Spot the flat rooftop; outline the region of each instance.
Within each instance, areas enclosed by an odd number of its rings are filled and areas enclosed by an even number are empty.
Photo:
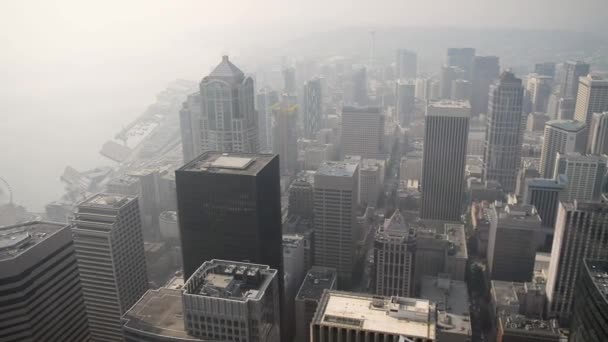
[[[25,253],[42,241],[53,234],[67,227],[66,224],[55,223],[42,221],[34,221],[32,222],[24,223],[0,228],[0,261],[15,258]]]
[[[353,162],[337,161],[326,161],[321,164],[316,173],[316,175],[324,176],[345,177],[352,177],[357,169],[358,164]]]
[[[324,290],[328,290],[336,287],[337,270],[330,268],[317,266],[313,266],[306,275],[296,297],[296,300],[313,300],[317,301],[320,300]]]
[[[452,280],[444,276],[435,277],[425,276],[421,280],[421,290],[420,297],[431,301],[435,303],[439,313],[437,324],[441,330],[464,335],[472,335],[469,307],[469,300],[466,283],[462,281]]]
[[[517,293],[523,290],[524,284],[517,282],[499,281],[493,280],[491,282],[491,290],[493,298],[498,310],[503,310],[507,307],[519,307],[520,304]]]
[[[547,121],[546,125],[570,132],[577,132],[585,128],[585,124],[584,122],[580,122],[573,120],[549,120],[551,121]]]
[[[135,305],[124,314],[122,318],[125,329],[130,330],[168,337],[182,339],[186,341],[205,341],[188,335],[184,326],[181,290],[177,289],[161,288],[157,290],[148,290]]]
[[[90,197],[84,201],[78,204],[79,209],[82,208],[105,209],[119,209],[132,200],[133,200],[133,197],[117,194],[100,193]]]
[[[249,263],[220,260],[214,259],[203,264],[185,283],[185,294],[210,297],[221,298],[240,301],[257,300],[261,299],[272,280],[277,275],[277,271],[272,269],[268,266]]]
[[[559,337],[563,336],[556,320],[543,320],[526,318],[525,316],[517,314],[505,314],[499,316],[500,323],[503,327],[505,335],[514,333],[518,335],[521,334],[536,336],[540,335],[543,336],[550,336]]]
[[[210,173],[234,174],[241,175],[255,175],[267,165],[277,155],[269,154],[230,153],[212,152],[206,152],[196,158],[190,162],[181,167],[178,171]]]
[[[319,324],[324,326],[343,327],[358,330],[408,336],[418,338],[435,340],[436,328],[434,303],[427,300],[397,297],[385,297],[334,291],[327,291],[323,296],[313,320],[313,324]]]
[[[564,190],[567,186],[565,175],[559,175],[558,179],[533,178],[526,181],[529,188],[530,187],[547,189]]]

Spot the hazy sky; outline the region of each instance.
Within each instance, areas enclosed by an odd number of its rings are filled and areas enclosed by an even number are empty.
[[[224,52],[237,56],[241,50],[261,42],[265,45],[309,32],[318,32],[346,26],[431,26],[557,28],[584,31],[599,31],[608,29],[606,18],[606,0],[376,0],[372,1],[320,0],[293,1],[285,0],[216,1],[200,0],[185,1],[173,0],[100,1],[80,0],[57,1],[2,0],[0,6],[0,174],[13,185],[16,200],[36,210],[62,193],[58,178],[67,164],[84,170],[100,163],[99,147],[125,124],[140,114],[169,81],[179,78],[200,79]]]

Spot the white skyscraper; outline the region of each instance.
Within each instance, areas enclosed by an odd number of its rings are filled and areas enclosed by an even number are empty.
[[[560,175],[565,175],[568,184],[563,199],[566,201],[575,201],[573,200],[586,201],[599,200],[602,193],[602,188],[606,171],[607,158],[605,156],[589,155],[582,155],[578,153],[568,153],[564,154],[558,153],[556,159],[556,164],[554,178]]]
[[[415,52],[404,49],[398,49],[397,52],[396,69],[396,73],[397,79],[411,79],[416,78],[417,72],[417,55]]]
[[[143,239],[137,198],[110,194],[97,194],[80,203],[71,224],[78,265],[84,296],[90,331],[93,342],[123,341],[121,316],[135,304],[148,289]]]
[[[599,155],[608,154],[608,111],[601,113],[594,113],[592,117],[591,124],[589,128],[589,135],[588,148],[587,152],[593,154]]]
[[[242,71],[228,60],[228,56],[223,56],[222,61],[213,71],[200,82],[200,91],[189,96],[180,112],[180,120],[184,160],[189,161],[206,151],[259,153],[258,128],[258,119],[254,104],[254,83],[250,77],[246,77]]]
[[[557,153],[584,152],[586,142],[585,139],[585,123],[569,120],[553,120],[547,122],[545,126],[543,148],[541,154],[541,166],[540,172],[542,178],[553,178],[556,157]]]
[[[598,76],[588,75],[585,77],[581,77],[579,82],[578,93],[576,100],[574,115],[574,119],[581,122],[584,122],[589,129],[591,125],[593,113],[601,113],[608,110],[608,80]]]

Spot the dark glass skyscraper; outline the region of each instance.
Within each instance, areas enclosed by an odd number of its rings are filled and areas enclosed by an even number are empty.
[[[608,340],[608,276],[608,260],[584,260],[582,264],[583,268],[577,282],[574,298],[572,323],[570,339],[571,342],[599,342]]]

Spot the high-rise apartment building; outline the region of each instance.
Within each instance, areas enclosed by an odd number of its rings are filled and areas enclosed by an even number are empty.
[[[577,280],[584,269],[583,259],[600,259],[608,257],[608,204],[597,202],[573,201],[575,202],[561,202],[558,213],[547,279],[546,291],[549,305],[549,313],[567,321],[573,308],[573,299]]]
[[[446,56],[446,66],[452,66],[457,67],[464,70],[465,79],[470,80],[473,68],[473,62],[475,58],[475,48],[448,48]]]
[[[184,160],[189,161],[206,151],[258,153],[259,149],[258,130],[258,119],[254,103],[254,83],[252,78],[246,77],[240,69],[230,62],[228,56],[223,56],[222,61],[213,71],[200,82],[199,92],[189,95],[180,112],[180,122]]]
[[[541,154],[541,159],[540,172],[542,178],[553,178],[557,153],[584,152],[586,143],[585,138],[585,123],[569,120],[553,120],[547,122],[545,126],[543,148]]]
[[[273,119],[273,152],[279,156],[280,171],[282,175],[291,175],[295,174],[297,167],[298,150],[297,145],[297,129],[298,105],[290,105],[284,101],[272,107]]]
[[[498,80],[490,88],[486,130],[486,138],[484,158],[484,180],[496,181],[500,183],[505,192],[513,192],[516,186],[518,169],[520,168],[523,137],[526,121],[523,115],[523,96],[524,90],[520,79],[516,78],[511,72],[503,72]]]
[[[72,232],[89,324],[92,342],[123,341],[121,316],[135,304],[148,289],[148,281],[146,271],[146,265],[139,207],[137,198],[112,194],[96,194],[79,204],[72,222]]]
[[[356,211],[359,188],[359,164],[350,162],[324,162],[314,176],[314,228],[315,234],[314,241],[315,265],[336,268],[340,285],[348,288],[351,284],[356,255],[356,244],[359,238],[356,222]]]
[[[410,297],[414,295],[414,264],[416,245],[415,228],[409,226],[405,221],[398,208],[390,218],[385,220],[384,224],[380,226],[377,232],[374,244],[375,282],[376,294],[384,296],[395,296]]]
[[[402,125],[405,126],[409,125],[412,122],[415,111],[415,84],[411,81],[406,81],[401,79],[396,81],[395,95],[395,99],[396,103],[395,105],[397,117]]]
[[[541,233],[541,219],[532,205],[508,205],[502,208],[495,205],[490,212],[490,231],[487,254],[489,271],[491,279],[504,281],[527,282],[532,280],[534,269],[536,250]]]
[[[397,50],[396,67],[396,79],[415,79],[417,75],[417,56],[416,52],[404,49]]]
[[[260,146],[260,151],[264,152],[272,150],[272,122],[271,107],[279,102],[278,93],[266,88],[261,88],[256,95],[256,108],[258,115],[259,142]]]
[[[237,262],[213,259],[202,264],[185,283],[182,297],[185,328],[189,335],[212,341],[247,342],[263,341],[274,342],[280,342],[280,304],[279,275],[278,271],[267,266],[245,262]]]
[[[608,327],[606,317],[608,317],[608,259],[598,260],[594,260],[584,259],[580,275],[576,287],[576,292],[574,298],[572,322],[569,341],[574,342],[597,342],[608,341]]]
[[[450,66],[446,65],[442,67],[440,75],[440,95],[441,99],[451,99],[452,95],[452,85],[453,81],[466,78],[466,72],[462,68],[455,66]]]
[[[568,61],[562,65],[561,76],[559,83],[559,93],[561,97],[568,98],[576,98],[578,93],[579,82],[579,78],[585,76],[589,75],[590,65],[580,61]]]
[[[590,128],[594,112],[595,113],[601,113],[608,110],[608,79],[598,76],[589,75],[580,78],[578,89],[578,94],[576,98],[574,114],[574,119],[585,123],[587,128]]]
[[[307,273],[295,299],[295,318],[296,326],[295,330],[296,334],[295,339],[296,342],[310,342],[310,325],[322,296],[325,290],[335,290],[337,287],[337,277],[335,269],[317,266],[313,266]]]
[[[600,113],[594,113],[592,117],[590,126],[588,131],[589,133],[589,138],[587,148],[587,152],[593,154],[597,155],[601,155],[608,154],[608,111]]]
[[[445,101],[431,102],[427,106],[423,155],[422,178],[422,192],[421,217],[425,219],[446,220],[460,220],[462,202],[464,195],[464,180],[470,112],[470,106],[467,102]]]
[[[567,181],[568,185],[564,195],[564,201],[571,201],[576,200],[585,201],[599,200],[603,190],[603,186],[606,173],[606,166],[608,159],[606,156],[589,155],[582,155],[578,153],[566,153],[564,154],[558,153],[556,159],[555,178],[559,175],[564,175]]]
[[[499,76],[500,69],[499,64],[499,58],[495,56],[475,56],[473,63],[472,79],[471,108],[472,116],[476,116],[482,113],[487,113],[488,109],[489,90],[491,85]]]
[[[323,118],[322,107],[322,88],[321,79],[318,77],[308,81],[304,85],[304,92],[303,90],[304,97],[303,102],[304,132],[304,136],[309,139],[314,139],[318,131],[321,127],[321,122]]]
[[[366,158],[376,159],[382,157],[384,146],[384,133],[385,117],[382,111],[379,107],[353,107],[347,106],[342,109],[341,132],[341,146],[342,156],[351,155],[357,155]]]
[[[89,341],[89,334],[80,278],[70,229],[68,225],[39,221],[25,223],[0,228],[0,306],[2,308],[0,316],[0,341]]]
[[[335,291],[325,291],[319,304],[311,325],[311,342],[370,341],[405,341],[432,342],[436,341],[437,319],[437,311],[435,303],[427,300],[401,297],[385,297],[366,294],[359,294]]]

